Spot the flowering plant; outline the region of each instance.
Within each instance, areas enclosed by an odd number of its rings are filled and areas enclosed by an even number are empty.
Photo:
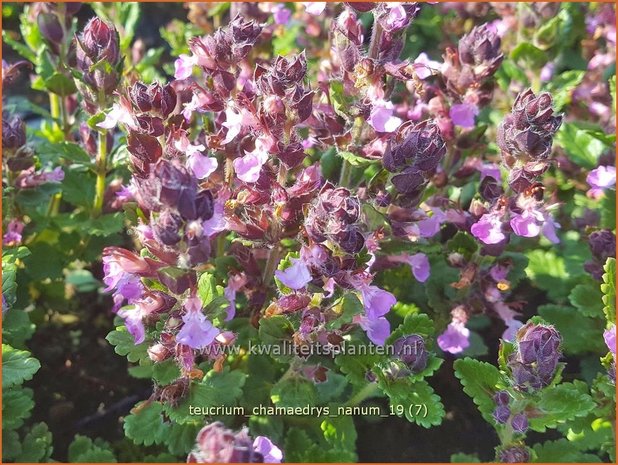
[[[23,349],[39,311],[52,301],[70,309],[76,293],[91,294],[106,302],[107,341],[128,361],[130,374],[148,386],[131,391],[131,411],[121,410],[123,437],[119,444],[77,436],[68,448],[69,461],[302,462],[350,462],[369,458],[360,445],[366,417],[406,421],[418,431],[443,428],[458,415],[454,397],[438,387],[457,378],[478,409],[474,414],[498,433],[485,438],[486,451],[469,450],[463,442],[439,460],[521,462],[615,460],[615,140],[614,9],[611,5],[360,3],[189,4],[191,25],[176,21],[160,31],[170,47],[150,50],[137,36],[138,4],[88,5],[95,11],[81,22],[79,4],[32,4],[21,13],[21,41],[9,32],[2,38],[28,61],[2,64],[5,89],[33,70],[32,89],[49,93],[50,113],[28,101],[25,107],[44,116],[39,130],[21,118],[19,100],[6,100],[3,116],[4,220],[3,289],[4,330],[3,363],[10,369],[2,400],[9,406],[27,402],[31,409],[4,428],[11,437],[5,460],[48,460],[52,441],[45,424],[24,424],[34,404],[32,389],[20,385],[33,377],[40,364]],[[35,438],[43,447],[27,452]]]

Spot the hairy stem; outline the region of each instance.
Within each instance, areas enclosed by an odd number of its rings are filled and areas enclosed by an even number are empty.
[[[346,404],[346,406],[351,407],[356,406],[360,404],[365,400],[371,397],[375,396],[379,393],[379,389],[377,383],[370,383],[365,386],[349,400]]]
[[[265,286],[268,286],[273,278],[275,270],[280,260],[281,255],[282,251],[280,245],[276,244],[269,252],[267,260],[263,273],[262,281]]]

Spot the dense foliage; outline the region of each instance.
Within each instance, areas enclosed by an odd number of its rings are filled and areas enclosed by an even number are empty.
[[[35,3],[25,6],[5,4],[3,14],[19,26],[3,30],[3,47],[16,58],[3,63],[3,306],[3,461],[56,461],[53,428],[32,418],[41,364],[28,343],[35,332],[63,331],[66,318],[102,321],[115,352],[128,360],[130,376],[153,383],[130,412],[120,412],[125,438],[112,442],[78,433],[63,458],[71,462],[152,461],[231,462],[356,462],[358,426],[395,415],[425,429],[440,427],[454,407],[452,399],[438,394],[433,380],[440,375],[458,385],[479,409],[474,415],[496,431],[483,440],[496,451],[493,457],[478,456],[463,440],[450,461],[551,462],[615,461],[615,9],[613,4],[519,3],[515,4],[315,3],[226,3],[189,5],[189,21],[174,20],[160,31],[160,44],[151,47],[137,34],[143,7],[138,4]],[[66,364],[82,355],[79,331]],[[94,303],[103,301],[109,310],[101,314]]]

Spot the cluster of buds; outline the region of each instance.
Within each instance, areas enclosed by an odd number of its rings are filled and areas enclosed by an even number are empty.
[[[113,25],[106,22],[95,16],[86,25],[81,34],[75,37],[76,47],[76,64],[81,76],[77,83],[78,88],[84,97],[87,111],[93,113],[99,108],[104,108],[106,100],[118,86],[121,77],[122,59],[120,52],[119,36],[117,31]]]
[[[420,5],[416,2],[393,3],[383,2],[379,2],[373,9],[375,21],[374,28],[374,34],[380,34],[372,41],[377,53],[375,55],[370,51],[370,57],[382,62],[392,61],[398,58],[404,46],[404,33],[413,20],[420,12]]]
[[[493,91],[493,83],[490,79],[499,67],[503,59],[503,55],[500,50],[501,46],[500,37],[487,23],[474,28],[460,39],[457,52],[448,48],[445,57],[445,64],[442,71],[448,93],[454,97],[460,99],[464,103],[478,107],[488,104],[491,99]]]
[[[547,386],[552,382],[555,376],[561,354],[560,348],[562,340],[560,335],[554,327],[540,324],[529,323],[520,328],[516,335],[516,351],[509,357],[508,365],[511,370],[515,388],[521,391],[535,391]]]
[[[521,192],[532,185],[535,178],[539,176],[547,169],[552,147],[553,137],[560,126],[562,121],[562,115],[556,115],[552,106],[552,98],[550,94],[545,92],[536,96],[530,88],[517,96],[510,114],[506,116],[498,128],[497,137],[497,144],[501,150],[503,162],[510,169],[509,185],[517,192]]]
[[[523,434],[528,430],[528,420],[524,412],[513,415],[509,406],[511,399],[510,394],[506,391],[499,391],[494,396],[494,402],[496,403],[496,407],[493,413],[493,417],[497,424],[505,424],[510,423],[513,432]]]
[[[392,365],[389,370],[391,377],[403,377],[422,372],[427,366],[428,360],[430,355],[426,348],[425,341],[423,337],[417,334],[411,334],[397,339],[393,344],[393,352],[397,362]]]
[[[196,439],[196,446],[187,458],[187,463],[281,463],[283,456],[281,450],[267,438],[259,435],[253,442],[246,429],[236,432],[226,428],[221,422],[214,422],[200,429]]]
[[[314,242],[320,244],[328,244],[337,251],[342,251],[347,254],[355,254],[361,251],[365,243],[364,237],[361,231],[360,218],[360,201],[345,188],[336,188],[327,184],[321,191],[315,203],[311,208],[305,222],[305,229],[309,238]]]
[[[417,199],[427,181],[434,172],[446,152],[446,145],[436,124],[432,121],[426,120],[415,125],[411,122],[401,125],[396,134],[389,142],[383,157],[383,166],[394,175],[391,181],[398,192],[408,201],[413,201]]]
[[[550,155],[553,135],[560,125],[562,117],[554,114],[551,95],[543,93],[537,97],[530,89],[519,94],[514,104],[512,112],[505,117],[498,130],[497,142],[502,152],[502,158],[509,171],[508,184],[517,195],[513,197],[504,196],[500,185],[501,177],[498,169],[485,172],[480,187],[482,196],[493,203],[488,213],[482,206],[477,215],[481,219],[471,227],[471,233],[485,244],[498,247],[495,252],[508,242],[508,235],[510,231],[521,237],[535,237],[542,233],[553,243],[560,242],[555,232],[558,225],[548,212],[555,206],[544,204],[544,186],[535,180],[549,167],[548,159]]]
[[[593,258],[584,264],[584,269],[596,279],[601,280],[604,272],[603,268],[608,258],[616,256],[616,236],[611,230],[603,229],[591,233],[588,238],[588,242]]]
[[[501,463],[526,463],[530,462],[531,456],[530,449],[523,445],[509,445],[511,446],[502,447],[498,449],[497,454],[497,460]]]

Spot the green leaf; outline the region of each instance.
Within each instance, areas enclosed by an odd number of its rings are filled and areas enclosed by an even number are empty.
[[[540,432],[545,432],[547,428],[555,428],[558,424],[567,422],[577,417],[585,416],[595,408],[595,403],[588,393],[588,388],[585,382],[579,381],[575,381],[572,383],[564,383],[546,388],[541,392],[539,400],[535,405],[535,409],[539,412],[529,417],[530,427],[534,430]]]
[[[334,449],[327,444],[317,444],[315,439],[311,438],[305,430],[293,427],[288,432],[286,437],[284,450],[286,451],[284,458],[286,462],[303,463],[314,463],[319,462],[323,463],[342,462],[355,462],[357,458],[355,453],[349,451],[338,449]]]
[[[457,453],[451,455],[450,460],[451,463],[479,463],[481,462],[477,455],[473,454]]]
[[[167,446],[170,453],[179,456],[186,456],[194,447],[197,434],[204,424],[197,422],[199,423],[191,423],[183,424],[171,423],[168,431],[164,438],[164,442]]]
[[[125,436],[133,441],[135,444],[149,446],[155,444],[161,444],[165,439],[170,429],[169,424],[164,422],[163,417],[163,406],[158,402],[152,402],[146,401],[146,404],[142,403],[138,404],[129,415],[125,416],[123,425]]]
[[[460,231],[455,234],[455,236],[447,242],[447,249],[449,252],[461,254],[466,260],[470,260],[472,256],[478,249],[478,243],[470,234]]]
[[[361,355],[354,355],[350,354],[340,354],[335,357],[335,363],[339,366],[340,370],[346,377],[350,383],[363,388],[367,383],[366,375],[374,368],[377,363],[384,359],[384,357],[378,354],[365,353]],[[345,345],[349,350],[349,343]]]
[[[80,435],[76,435],[74,441],[69,445],[68,454],[68,460],[72,463],[113,463],[118,462],[110,448],[109,444],[104,443],[104,446],[95,444],[90,438]]]
[[[540,463],[593,463],[602,461],[597,456],[590,454],[585,454],[579,451],[572,443],[565,439],[554,440],[536,444],[533,447],[536,457],[535,462]]]
[[[380,162],[376,159],[369,159],[355,154],[351,152],[345,151],[341,151],[337,154],[346,161],[352,166],[356,167],[365,166]]]
[[[199,420],[202,416],[190,414],[190,407],[231,406],[236,405],[242,394],[242,389],[244,385],[247,375],[239,371],[230,371],[227,367],[223,372],[216,372],[212,369],[205,375],[202,381],[192,383],[188,395],[177,407],[165,406],[165,411],[171,420],[181,424]]]
[[[291,324],[286,317],[279,315],[260,319],[259,330],[259,339],[265,344],[279,344],[286,340],[290,340],[294,330]]]
[[[302,407],[306,405],[315,405],[317,401],[317,390],[315,384],[303,377],[291,376],[282,379],[274,385],[271,391],[271,399],[273,403],[280,407]]]
[[[419,335],[426,339],[434,335],[435,330],[433,321],[425,314],[420,314],[408,314],[404,319],[403,323],[393,331],[386,342],[391,343],[404,336],[415,334]]]
[[[58,95],[64,97],[71,95],[77,92],[77,88],[73,79],[65,75],[58,72],[56,72],[44,80],[46,89],[53,93]]]
[[[217,296],[216,283],[215,279],[213,275],[209,273],[204,273],[199,277],[198,286],[198,296],[201,301],[203,306],[207,306]]]
[[[35,63],[38,61],[35,53],[29,48],[25,45],[18,41],[13,39],[5,28],[2,32],[2,37],[3,43],[11,47],[13,50],[24,58],[33,63]]]
[[[526,274],[532,282],[534,286],[546,291],[552,300],[559,300],[565,297],[569,294],[572,287],[566,267],[564,258],[558,255],[552,250],[548,251],[538,249],[527,252],[527,256],[529,260],[526,270]]]
[[[2,343],[2,385],[3,389],[9,387],[20,384],[31,379],[41,366],[38,360],[32,357],[30,352],[15,349],[8,345]]]
[[[522,66],[531,67],[535,69],[540,69],[548,60],[547,54],[531,43],[522,42],[511,51],[510,58]]]
[[[93,159],[79,144],[64,141],[55,143],[48,142],[44,142],[38,146],[37,152],[43,156],[49,157],[52,159],[59,157],[69,162],[88,166],[93,164]]]
[[[455,375],[462,383],[464,392],[473,399],[484,419],[492,425],[494,422],[492,415],[495,405],[493,398],[495,392],[500,389],[500,385],[504,382],[503,377],[496,367],[488,363],[469,358],[465,358],[454,361]]]
[[[566,105],[571,104],[572,94],[575,89],[581,82],[586,72],[582,70],[570,70],[562,73],[556,77],[549,83],[547,85],[544,90],[552,94],[554,107],[556,111],[561,111]]]
[[[39,423],[34,425],[31,429],[25,436],[23,442],[24,446],[20,455],[14,461],[18,463],[37,462],[47,462],[53,450],[52,443],[52,435],[45,423]]]
[[[32,335],[35,329],[35,325],[31,323],[29,315],[25,311],[15,308],[11,308],[9,312],[8,310],[3,317],[2,322],[2,333],[3,341],[14,347],[22,346]],[[6,272],[6,270],[3,266],[3,279]]]
[[[2,458],[3,462],[12,461],[18,456],[22,453],[22,446],[20,440],[19,435],[16,431],[12,430],[7,430],[3,429],[2,434]]]
[[[549,304],[538,307],[538,314],[549,323],[553,324],[561,334],[563,340],[562,345],[565,352],[572,354],[579,354],[583,352],[602,352],[604,344],[602,335],[605,324],[604,320],[591,318],[585,316],[573,307]]]
[[[23,423],[23,421],[29,417],[34,406],[33,393],[32,389],[17,387],[7,389],[3,389],[2,396],[2,426],[3,430],[18,429]]]
[[[119,326],[113,331],[112,331],[107,335],[106,340],[115,347],[115,352],[122,356],[126,356],[129,362],[138,362],[144,360],[149,360],[147,350],[149,343],[145,341],[137,345],[135,343],[132,335],[130,334],[125,326]]]
[[[604,306],[603,310],[605,314],[607,321],[611,323],[616,323],[616,259],[611,257],[607,259],[607,260],[604,266],[603,282],[601,285],[601,291],[603,295],[602,299]]]
[[[603,317],[603,309],[602,294],[597,282],[589,281],[575,286],[569,295],[569,301],[579,312],[581,314],[588,317]]]
[[[331,449],[346,451],[351,455],[355,455],[357,435],[356,429],[354,423],[353,418],[349,416],[342,416],[338,417],[325,419],[320,425],[324,438]]]
[[[607,229],[614,230],[616,226],[616,191],[612,189],[608,189],[601,200],[601,206],[600,213],[601,217],[600,226]]]
[[[175,380],[180,377],[180,371],[176,362],[172,359],[169,359],[162,362],[154,364],[153,369],[152,377],[157,383],[161,385],[165,385],[169,384]]]
[[[597,166],[599,157],[607,150],[607,146],[601,141],[592,135],[587,130],[579,128],[573,123],[563,123],[555,138],[556,143],[562,147],[566,152],[570,159],[583,168],[592,169]]]
[[[406,378],[400,378],[389,382],[384,379],[379,379],[379,385],[385,394],[389,397],[392,410],[399,416],[405,415],[406,419],[419,425],[425,428],[429,428],[441,424],[443,418],[445,414],[444,407],[441,402],[440,398],[426,381],[419,381],[413,382]]]

